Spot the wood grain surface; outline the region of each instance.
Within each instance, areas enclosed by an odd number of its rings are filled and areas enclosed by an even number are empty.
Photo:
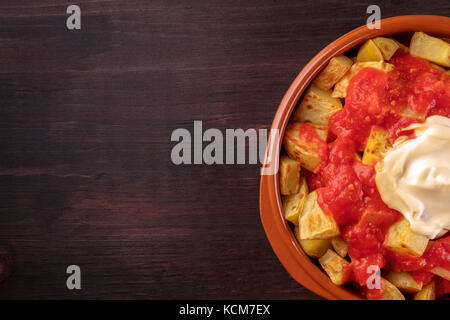
[[[169,140],[175,128],[193,129],[193,120],[202,120],[204,128],[269,128],[277,106],[291,82],[307,61],[328,43],[367,21],[366,7],[374,1],[333,1],[329,0],[299,1],[80,0],[76,2],[61,0],[1,0],[0,7],[0,255],[5,277],[10,265],[12,272],[0,285],[0,299],[131,299],[316,299],[320,298],[295,282],[279,263],[266,238],[259,219],[259,165],[173,165],[169,154],[175,143]],[[449,2],[445,0],[377,1],[383,17],[407,14],[450,14]],[[66,27],[66,7],[78,3],[82,13],[82,30],[69,32]],[[73,264],[80,265],[82,272],[82,290],[67,290],[66,285],[66,267]]]

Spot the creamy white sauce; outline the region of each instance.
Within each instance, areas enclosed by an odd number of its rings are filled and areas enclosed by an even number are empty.
[[[391,208],[401,212],[410,223],[413,231],[433,239],[443,234],[450,229],[450,119],[442,116],[430,116],[424,123],[411,125],[408,129],[414,129],[417,137],[413,139],[398,139],[392,148],[387,153],[382,162],[377,165],[376,183],[383,201]]]

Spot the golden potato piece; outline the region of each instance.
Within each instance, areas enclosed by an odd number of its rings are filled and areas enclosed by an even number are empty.
[[[353,77],[351,69],[350,71],[348,71],[338,83],[334,86],[333,91],[331,95],[335,98],[345,98],[347,93],[347,89],[351,78]]]
[[[357,60],[358,62],[379,61],[384,59],[381,51],[375,43],[374,40],[370,39],[370,40],[366,41],[360,48],[357,55]]]
[[[398,288],[387,280],[383,278],[381,279],[384,285],[384,291],[383,295],[380,300],[405,300],[405,298]]]
[[[326,91],[332,88],[332,86],[338,82],[345,74],[349,70],[353,63],[353,61],[344,55],[342,54],[332,58],[326,67],[321,72],[316,78],[313,83],[321,89]]]
[[[445,41],[441,39],[430,36],[422,32],[415,32],[411,40],[410,47],[410,51],[411,55],[414,55],[425,59],[435,63],[446,67],[450,67],[450,44]]]
[[[342,257],[346,257],[347,255],[348,249],[348,245],[342,237],[338,236],[339,237],[335,237],[331,238],[331,243],[334,250]]]
[[[400,46],[399,46],[398,42],[390,38],[378,37],[373,39],[373,40],[375,44],[380,50],[385,60],[390,60]]]
[[[435,286],[435,282],[433,281],[427,285],[415,295],[414,300],[435,300],[436,298]]]
[[[395,223],[390,227],[388,231],[385,239],[384,246],[385,247],[393,251],[411,254],[411,255],[416,256],[421,256],[424,252],[427,246],[429,239],[425,236],[418,234],[411,230],[409,222],[404,218],[399,221]]]
[[[303,209],[304,203],[308,194],[308,186],[305,177],[301,177],[299,185],[300,185],[299,192],[295,194],[283,196],[282,203],[283,201],[283,211],[286,219],[296,225],[298,225],[299,221],[299,217]]]
[[[302,211],[299,222],[300,230],[300,238],[313,240],[318,239],[327,239],[331,238],[340,234],[338,226],[335,221],[334,218],[323,212],[323,211],[317,201],[317,194],[315,190],[308,195],[304,205],[303,211]]]
[[[300,162],[302,166],[308,170],[313,172],[322,161],[318,152],[318,147],[315,142],[305,141],[300,138],[300,131],[304,123],[298,122],[291,122],[288,126],[283,141],[283,145],[290,158]],[[312,126],[319,137],[324,141],[326,141],[328,133],[328,127],[324,125],[312,124],[307,124]]]
[[[394,272],[392,271],[387,274],[386,279],[389,281],[398,288],[401,292],[409,294],[413,294],[419,292],[422,288],[423,284],[418,282],[407,272]]]
[[[391,146],[387,130],[377,126],[373,126],[371,129],[370,134],[365,147],[362,159],[362,163],[369,165],[375,164],[377,162],[382,160],[386,152]]]
[[[445,269],[445,268],[440,267],[436,267],[432,269],[431,272],[432,273],[449,281],[450,281],[450,270]]]
[[[343,285],[347,281],[347,277],[344,271],[344,267],[350,263],[344,259],[336,253],[329,249],[323,256],[319,258],[319,263],[335,285]]]
[[[353,77],[358,72],[363,69],[368,67],[380,70],[384,72],[389,72],[393,70],[395,65],[382,61],[373,62],[375,61],[369,61],[371,62],[358,62],[353,65],[351,69],[352,74],[353,72]]]
[[[283,154],[280,158],[279,177],[280,187],[280,191],[282,195],[288,195],[298,193],[300,189],[300,177],[301,167],[300,162],[294,160]]]
[[[300,230],[298,226],[296,226],[294,230],[297,239],[304,252],[309,256],[313,258],[319,258],[324,255],[327,251],[327,250],[331,248],[331,244],[329,240],[328,239],[310,240],[304,240],[300,239],[300,235],[299,234]]]
[[[340,100],[331,96],[331,91],[325,91],[312,84],[303,97],[298,107],[292,117],[292,121],[309,122],[317,124],[327,125],[330,117],[337,111],[343,108]]]
[[[347,94],[347,89],[351,79],[361,70],[368,67],[373,68],[380,70],[384,72],[391,72],[395,67],[391,64],[381,61],[374,62],[373,60],[369,62],[358,62],[352,65],[351,69],[344,76],[334,87],[333,91],[331,96],[337,98],[345,98]]]

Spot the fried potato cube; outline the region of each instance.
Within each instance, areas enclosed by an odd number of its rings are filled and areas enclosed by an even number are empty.
[[[327,239],[331,238],[340,234],[338,226],[333,217],[329,216],[328,214],[324,213],[317,201],[317,192],[313,191],[307,196],[302,213],[301,213],[299,222],[300,230],[300,238],[313,240],[318,239]]]
[[[317,124],[327,125],[330,117],[336,112],[343,108],[340,100],[331,96],[331,91],[328,91],[321,89],[315,85],[311,85],[303,97],[298,107],[292,117],[292,121],[309,122]]]
[[[436,267],[432,269],[431,272],[432,273],[436,275],[449,281],[450,281],[450,270],[440,267]]]
[[[378,37],[373,39],[374,42],[381,52],[385,60],[390,60],[400,46],[399,46],[398,42],[390,38],[380,37]]]
[[[395,66],[391,64],[383,61],[370,61],[368,62],[358,62],[353,65],[351,69],[353,76],[358,72],[363,69],[368,67],[380,70],[384,72],[389,72],[393,70]]]
[[[382,280],[384,287],[384,291],[383,295],[380,300],[405,300],[405,297],[397,287],[387,280],[383,278],[380,279]]]
[[[445,72],[446,70],[446,69],[434,63],[430,62],[429,61],[429,65],[433,68],[442,72]]]
[[[349,264],[349,262],[330,249],[323,255],[323,256],[319,258],[319,263],[335,285],[342,285],[346,282],[348,277],[344,271],[344,267]]]
[[[305,201],[308,194],[308,186],[305,177],[301,177],[299,185],[300,185],[299,192],[295,194],[283,196],[282,203],[283,201],[283,210],[285,217],[285,219],[291,222],[297,226],[299,222],[299,217],[302,212]]]
[[[409,47],[394,39],[391,40],[394,40],[399,47],[399,51],[400,50],[404,53],[409,54]]]
[[[288,195],[298,193],[300,189],[300,177],[301,167],[300,162],[294,160],[283,154],[280,158],[279,175],[280,191],[282,195]]]
[[[299,240],[299,243],[304,251],[307,255],[313,258],[319,258],[323,256],[328,249],[330,249],[330,241],[327,239],[310,240],[304,239],[306,240]]]
[[[383,61],[370,61],[368,62],[358,62],[352,65],[351,69],[344,76],[334,87],[333,91],[331,96],[337,98],[345,98],[347,94],[347,89],[351,79],[361,70],[368,67],[374,68],[380,70],[384,72],[389,72],[393,70],[394,66],[390,64]]]
[[[337,83],[345,74],[351,67],[353,63],[351,59],[342,54],[332,58],[328,64],[321,72],[316,78],[313,83],[318,87],[323,90],[327,90],[331,89],[333,85]]]
[[[411,54],[425,59],[435,63],[446,67],[450,67],[450,44],[445,41],[441,39],[430,36],[422,32],[415,32],[411,40],[410,47],[410,52]]]
[[[403,218],[391,226],[388,231],[385,239],[384,246],[385,247],[393,251],[407,253],[417,257],[423,254],[427,246],[429,239],[425,236],[418,234],[411,230],[408,220]]]
[[[295,235],[300,245],[305,253],[309,256],[313,258],[319,258],[324,255],[327,251],[327,250],[331,248],[331,244],[329,239],[325,239],[311,240],[300,239],[300,229],[297,225],[294,230]]]
[[[342,257],[346,257],[347,255],[348,249],[348,245],[342,237],[339,236],[331,238],[331,243],[334,250]]]
[[[338,83],[334,86],[333,91],[331,95],[335,98],[345,98],[347,93],[347,89],[351,78],[352,78],[352,72],[350,71],[348,71]]]
[[[401,271],[403,272],[395,272],[391,271],[386,275],[386,279],[389,281],[398,288],[401,292],[409,294],[413,294],[418,292],[422,289],[423,285],[421,282],[417,282],[408,272]]]
[[[387,130],[377,126],[372,126],[369,137],[366,144],[363,155],[362,161],[364,164],[371,165],[377,162],[382,160],[386,152],[391,146]]]
[[[357,60],[358,62],[379,61],[384,59],[383,55],[381,51],[375,43],[374,40],[370,39],[371,40],[366,41],[360,48],[357,55]]]
[[[283,145],[290,158],[300,162],[303,167],[312,172],[313,172],[322,161],[318,152],[318,147],[316,143],[309,141],[305,141],[300,138],[300,133],[301,127],[306,124],[299,122],[291,122],[288,126],[285,133],[283,141]],[[327,141],[328,127],[324,125],[312,124],[307,124],[313,127],[318,136],[324,141]]]
[[[421,290],[414,296],[414,300],[435,300],[436,298],[436,286],[434,281],[433,281],[427,285]]]

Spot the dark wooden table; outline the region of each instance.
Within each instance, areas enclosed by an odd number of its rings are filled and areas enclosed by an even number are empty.
[[[171,161],[171,132],[177,128],[193,129],[193,120],[202,120],[204,128],[267,128],[282,97],[292,80],[309,59],[329,42],[367,21],[366,8],[372,1],[254,1],[78,0],[82,15],[82,30],[69,32],[66,27],[66,8],[72,1],[50,0],[2,0],[0,6],[0,254],[13,260],[13,273],[0,284],[0,299],[90,298],[198,299],[315,299],[319,298],[295,282],[279,263],[266,238],[259,219],[259,165],[174,165]],[[449,2],[445,0],[378,1],[383,17],[407,14],[450,14]],[[82,272],[82,291],[66,289],[66,267],[73,264],[80,265]]]

